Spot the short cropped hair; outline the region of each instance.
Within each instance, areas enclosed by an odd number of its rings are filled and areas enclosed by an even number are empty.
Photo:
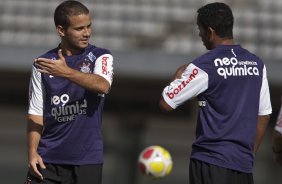
[[[70,16],[74,16],[84,14],[86,15],[89,14],[89,11],[87,7],[81,3],[77,1],[72,0],[68,0],[63,2],[59,5],[57,7],[55,10],[54,15],[54,19],[55,25],[56,27],[60,25],[64,28],[66,28],[70,25],[69,18]]]
[[[216,33],[219,37],[224,38],[233,38],[233,27],[234,19],[233,14],[231,8],[227,5],[223,3],[217,2],[213,3],[211,3],[204,6],[199,9],[198,8],[197,24],[205,29],[206,29],[210,27],[215,30]]]

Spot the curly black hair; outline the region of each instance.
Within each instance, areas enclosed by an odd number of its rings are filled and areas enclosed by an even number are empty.
[[[215,3],[211,3],[204,6],[198,9],[197,24],[205,29],[208,29],[208,27],[214,29],[217,35],[222,38],[229,38],[227,39],[233,38],[233,27],[234,19],[232,11],[230,7],[224,3],[216,2]]]

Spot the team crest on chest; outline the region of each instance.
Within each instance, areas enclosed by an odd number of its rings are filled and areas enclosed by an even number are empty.
[[[91,63],[84,63],[83,61],[82,66],[80,66],[80,71],[84,73],[91,73],[91,71],[90,67]]]

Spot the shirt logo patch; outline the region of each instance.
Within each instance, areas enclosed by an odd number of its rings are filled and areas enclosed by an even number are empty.
[[[94,62],[96,59],[95,55],[91,52],[89,52],[87,56],[91,62]]]
[[[198,106],[201,107],[205,107],[206,105],[206,101],[198,101]]]
[[[51,99],[51,107],[52,105],[51,113],[52,117],[58,122],[67,122],[74,121],[78,115],[86,114],[87,108],[88,107],[86,99],[73,101],[74,100],[71,100],[69,95],[67,94],[63,94],[59,96],[52,96]]]
[[[80,68],[80,71],[84,73],[91,73],[90,65],[92,64],[88,63],[87,64],[85,63],[84,62]]]
[[[108,64],[107,64],[109,57],[105,57],[107,56],[103,57],[102,58],[102,72],[105,76],[106,75],[108,74],[107,69],[108,65],[107,67]]]
[[[236,57],[233,57],[229,58],[226,57],[222,58],[217,58],[214,60],[214,64],[216,68],[217,66],[217,73],[225,79],[226,79],[231,76],[251,76],[256,75],[254,76],[259,76],[259,70],[257,66],[257,62],[253,61],[238,61]]]

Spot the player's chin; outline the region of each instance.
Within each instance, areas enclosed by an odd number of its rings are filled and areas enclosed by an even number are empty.
[[[87,42],[81,41],[77,46],[81,49],[85,49],[89,44],[88,40]]]

